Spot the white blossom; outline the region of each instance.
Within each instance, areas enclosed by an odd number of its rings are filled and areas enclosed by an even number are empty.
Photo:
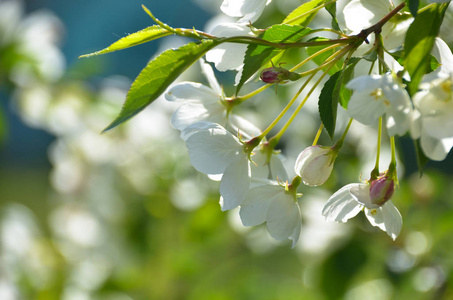
[[[195,169],[203,173],[212,175],[223,174],[220,184],[221,204],[222,210],[230,210],[240,205],[250,185],[250,178],[251,172],[248,154],[244,150],[244,144],[235,136],[218,124],[210,124],[206,122],[201,125],[202,130],[194,131],[189,125],[188,130],[191,131],[186,140],[186,145],[188,149],[191,162]],[[198,126],[197,122],[192,126]]]
[[[284,186],[280,186],[275,181],[271,184],[260,186],[250,189],[247,193],[244,200],[241,205],[240,212],[241,219],[244,226],[255,226],[265,222],[270,235],[275,239],[280,240],[284,240],[288,239],[292,240],[292,248],[294,248],[298,241],[301,229],[301,218],[300,209],[295,194],[291,191],[286,191]]]
[[[354,90],[348,105],[348,111],[350,116],[365,125],[374,125],[382,115],[386,114],[386,125],[390,136],[399,135],[404,135],[410,127],[413,109],[409,96],[407,92],[397,78],[392,74],[386,74],[382,75],[374,75],[362,76],[355,78],[348,83],[345,87]]]
[[[343,187],[331,196],[324,207],[322,213],[326,220],[327,221],[346,222],[351,218],[357,215],[363,209],[368,220],[372,225],[377,227],[386,232],[394,241],[401,231],[402,223],[402,219],[400,213],[394,205],[391,200],[386,201],[383,205],[374,204],[370,196],[370,189],[371,185],[368,183],[353,183]]]
[[[248,138],[259,135],[261,133],[259,129],[250,122],[243,118],[234,114],[227,112],[227,104],[222,90],[215,76],[211,66],[203,61],[201,61],[202,70],[211,87],[193,82],[182,82],[175,85],[169,89],[165,96],[168,101],[177,102],[182,104],[176,109],[171,118],[171,122],[174,127],[179,130],[183,130],[190,125],[202,121],[207,121],[220,124],[234,132],[239,132]]]

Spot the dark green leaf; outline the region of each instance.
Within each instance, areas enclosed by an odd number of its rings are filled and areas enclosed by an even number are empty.
[[[173,81],[186,69],[201,57],[209,50],[220,43],[214,40],[204,40],[200,43],[190,43],[177,49],[169,49],[162,53],[148,64],[140,73],[133,83],[129,91],[124,104],[119,115],[104,131],[111,129],[124,122],[129,119],[142,110],[160,96]]]
[[[344,109],[347,109],[350,98],[352,94],[351,90],[345,87],[345,83],[346,85],[354,76],[354,69],[356,65],[360,60],[359,58],[352,58],[350,59],[349,59],[347,64],[345,67],[340,79],[341,79],[341,84],[340,97],[339,101],[341,105]]]
[[[264,45],[250,44],[247,49],[244,59],[244,66],[241,78],[236,91],[237,94],[245,82],[254,74],[259,70],[263,63],[267,63],[271,59],[284,50],[280,49],[277,49],[273,47]],[[293,43],[298,41],[307,34],[311,33],[311,29],[298,25],[290,25],[278,24],[271,27],[258,37],[264,40],[275,43]]]
[[[431,63],[430,54],[434,44],[435,38],[438,34],[445,12],[448,5],[445,4],[441,5],[431,5],[427,7],[418,14],[409,28],[406,35],[404,48],[405,54],[404,60],[406,68],[411,78],[411,81],[408,86],[409,93],[412,95],[418,90],[418,86],[423,76],[429,72]]]
[[[313,58],[312,61],[315,62],[318,66],[326,62],[326,61],[329,57],[335,53],[336,49],[337,48],[333,48]],[[324,46],[308,47],[306,49],[308,55],[312,55],[321,50],[325,49],[329,45],[322,45]],[[340,60],[329,70],[328,75],[332,75],[340,70],[342,67],[343,62]],[[321,37],[316,37],[314,38],[309,40],[309,42],[324,41],[329,40],[329,39]],[[322,69],[326,69],[326,66],[325,68]]]
[[[345,84],[353,77],[354,68],[361,58],[351,58],[344,67],[344,68],[332,75],[325,84],[322,90],[319,98],[318,107],[321,119],[331,139],[333,138],[335,130],[338,102],[346,109],[352,92],[349,89],[345,88]]]
[[[429,162],[429,158],[427,157],[426,157],[421,148],[420,141],[420,139],[416,140],[414,140],[414,145],[416,152],[417,165],[418,167],[420,178],[423,174],[423,172],[425,165]]]
[[[326,4],[326,9],[332,17],[331,25],[333,29],[340,31],[342,31],[341,30],[338,23],[336,16],[336,2],[334,2],[327,5]]]
[[[320,115],[321,120],[331,139],[333,139],[335,128],[337,112],[337,105],[339,101],[339,94],[341,87],[341,83],[338,82],[344,70],[340,70],[329,78],[329,79],[324,85],[319,97],[318,108]]]
[[[307,26],[311,21],[322,6],[321,5],[325,4],[329,0],[313,0],[303,4],[294,10],[284,19],[283,24],[294,25],[298,24],[299,25]]]
[[[165,29],[164,29],[157,25],[153,25],[155,26],[151,26],[122,38],[112,44],[108,47],[102,50],[80,56],[79,58],[85,57],[89,57],[93,56],[107,53],[131,47],[156,39],[173,34]]]
[[[420,1],[418,0],[406,0],[407,6],[408,6],[411,13],[415,18],[417,15],[419,4]]]

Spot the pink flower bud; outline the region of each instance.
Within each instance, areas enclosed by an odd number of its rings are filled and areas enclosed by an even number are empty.
[[[263,69],[260,74],[260,78],[263,82],[268,83],[284,83],[288,80],[294,81],[295,80],[299,79],[299,75],[297,73],[291,72],[281,67],[271,67],[269,68]]]
[[[370,195],[371,203],[378,205],[382,205],[390,199],[393,194],[394,190],[394,181],[385,176],[386,177],[381,177],[371,182],[370,191]]]

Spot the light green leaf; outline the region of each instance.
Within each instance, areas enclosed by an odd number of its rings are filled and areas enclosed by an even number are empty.
[[[299,24],[297,25],[307,26],[311,21],[319,10],[323,7],[324,4],[328,2],[328,0],[313,0],[303,4],[294,10],[284,19],[283,24],[294,25]]]
[[[200,43],[190,43],[177,49],[169,49],[162,53],[148,64],[140,73],[133,83],[127,95],[126,100],[118,116],[104,131],[111,129],[131,118],[150,104],[162,94],[166,89],[180,74],[201,57],[209,50],[220,43],[215,40],[204,40]]]
[[[243,72],[236,92],[237,94],[245,82],[254,74],[259,70],[263,63],[267,63],[271,59],[284,50],[280,49],[277,49],[273,47],[264,45],[250,44],[247,49],[244,59],[244,65]],[[293,43],[298,41],[306,35],[312,32],[311,29],[298,25],[290,25],[278,24],[271,27],[258,37],[264,40],[275,43]]]
[[[80,58],[93,56],[107,53],[131,47],[157,39],[172,34],[172,33],[161,27],[157,25],[153,25],[144,29],[126,36],[115,42],[108,47],[104,49],[88,54],[83,55],[78,58]]]
[[[418,86],[423,76],[430,71],[431,63],[430,53],[433,47],[435,38],[438,35],[440,26],[444,17],[446,9],[448,6],[446,3],[441,5],[431,5],[420,11],[409,28],[406,35],[404,47],[405,54],[404,59],[405,66],[408,72],[411,77],[411,81],[408,86],[409,93],[412,95],[418,90]]]

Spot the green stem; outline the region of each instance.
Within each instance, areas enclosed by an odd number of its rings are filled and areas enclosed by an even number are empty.
[[[312,144],[312,146],[318,145],[317,144],[317,143],[322,132],[323,127],[324,127],[322,122],[318,130],[314,140]]]
[[[280,113],[274,121],[267,127],[260,136],[262,140],[270,131],[280,120],[289,109],[296,100],[303,90],[308,84],[315,75],[317,73],[313,73],[306,81],[286,106]]]
[[[274,84],[267,84],[245,95],[235,97],[227,98],[227,101],[234,102],[232,101],[240,103],[256,95],[273,85]],[[341,45],[342,44],[336,44],[329,46],[313,54],[289,70],[290,71],[292,72],[299,68],[306,63],[310,61],[315,57],[333,48],[335,48]],[[305,72],[299,73],[300,77],[308,76],[309,75],[316,72],[321,69],[325,67],[329,62],[330,61],[326,61],[324,64],[314,69]]]
[[[315,83],[309,91],[303,100],[298,106],[292,114],[281,130],[273,137],[270,139],[278,141],[283,134],[287,129],[295,118],[306,102],[311,95],[322,80],[328,73],[329,71],[336,63],[339,60],[347,53],[351,50],[351,47],[347,46],[331,61],[329,66]]]
[[[371,181],[376,179],[379,175],[379,167],[380,153],[381,147],[382,129],[382,117],[379,117],[378,133],[377,146],[376,160],[375,167],[372,171],[371,174],[370,179]]]
[[[276,43],[264,40],[260,38],[249,36],[235,36],[231,37],[219,38],[219,42],[222,43],[229,42],[233,43],[250,44],[262,45],[280,49],[300,48],[305,47],[312,47],[319,46],[337,44],[335,43],[348,44],[352,43],[358,38],[355,36],[346,38],[334,39],[322,41],[306,42],[284,43]]]
[[[334,147],[337,150],[335,151],[339,151],[339,148],[340,150],[342,146],[345,138],[349,130],[353,120],[351,117],[348,123],[346,128],[341,137],[336,143]]]

